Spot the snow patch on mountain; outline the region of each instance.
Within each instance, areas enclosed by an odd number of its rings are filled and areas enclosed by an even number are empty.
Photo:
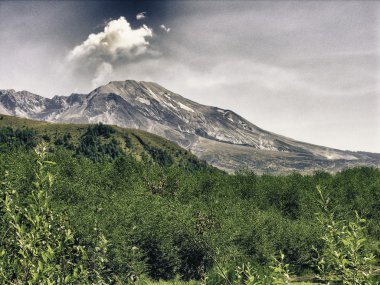
[[[178,105],[183,109],[190,112],[194,113],[195,111],[191,108],[179,102],[178,101]]]
[[[135,128],[149,131],[173,141],[183,147],[195,150],[200,157],[225,169],[241,165],[256,165],[256,160],[260,160],[259,167],[266,165],[272,168],[277,162],[276,158],[281,157],[283,168],[323,167],[327,165],[338,165],[343,161],[356,162],[364,161],[368,156],[359,153],[347,152],[304,143],[263,130],[232,111],[198,104],[170,91],[155,83],[129,80],[125,81],[113,81],[92,91],[88,94],[73,94],[67,97],[63,96],[56,96],[51,99],[42,97],[25,91],[17,92],[13,90],[0,90],[0,113],[5,114],[16,115],[27,118],[57,122],[84,123],[96,123],[101,122],[129,128]]]
[[[136,98],[136,100],[144,104],[149,105],[151,104],[150,100],[143,98],[140,97]]]
[[[162,105],[163,105],[168,108],[170,108],[176,110],[177,110],[177,106],[176,108],[171,102],[161,101]]]
[[[160,100],[156,94],[149,88],[146,88],[151,96],[158,101],[160,101]]]

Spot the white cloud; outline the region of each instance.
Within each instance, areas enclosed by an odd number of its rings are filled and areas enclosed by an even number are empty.
[[[171,29],[162,24],[161,26],[160,24],[160,28],[164,31],[168,33],[168,31],[169,33]]]
[[[136,17],[137,20],[141,20],[146,18],[146,14],[148,13],[145,12],[141,12],[137,14]]]
[[[115,66],[123,66],[140,59],[145,55],[152,56],[148,51],[149,43],[148,39],[153,36],[153,30],[146,25],[133,29],[128,21],[123,16],[118,19],[109,21],[105,26],[103,31],[95,34],[90,34],[86,40],[72,49],[66,57],[68,69],[84,78],[88,77],[92,78],[92,86],[96,87],[103,83],[114,75]]]
[[[120,17],[119,19],[108,22],[103,31],[96,34],[90,34],[87,39],[81,44],[77,46],[69,53],[67,58],[69,62],[76,62],[82,64],[100,64],[105,61],[111,63],[123,59],[132,59],[146,52],[147,48],[150,45],[146,38],[153,37],[153,30],[145,25],[137,29],[133,29],[124,17]]]
[[[109,63],[105,62],[98,66],[98,67],[96,71],[94,79],[92,81],[92,87],[94,88],[98,87],[103,84],[104,84],[108,81],[110,81],[110,77],[112,73],[113,69],[112,65]]]

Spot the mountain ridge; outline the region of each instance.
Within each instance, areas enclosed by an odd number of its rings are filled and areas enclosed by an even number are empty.
[[[199,104],[171,91],[153,82],[128,80],[124,81],[112,81],[95,89],[87,94],[78,94],[74,93],[68,96],[55,96],[50,99],[25,91],[16,92],[14,89],[0,90],[0,113],[53,122],[78,123],[82,124],[99,122],[129,128],[141,129],[164,137],[191,151],[199,157],[218,167],[228,171],[233,171],[241,167],[247,167],[259,171],[267,172],[312,171],[326,168],[330,171],[335,171],[354,165],[367,165],[380,166],[380,160],[376,154],[346,151],[305,143],[267,131],[253,124],[233,111],[211,106]]]

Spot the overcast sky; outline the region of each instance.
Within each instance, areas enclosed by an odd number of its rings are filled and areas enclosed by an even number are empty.
[[[379,67],[380,45],[380,3],[373,1],[244,1],[240,2],[232,1],[140,1],[136,2],[98,1],[0,1],[0,89],[26,90],[48,97],[89,92],[96,87],[109,81],[131,79],[157,82],[168,89],[200,103],[231,109],[260,127],[302,141],[342,149],[380,152],[380,71]]]

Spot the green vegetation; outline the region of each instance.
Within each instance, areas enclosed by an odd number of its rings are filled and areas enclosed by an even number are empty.
[[[203,170],[212,169],[203,161],[201,161],[189,152],[181,148],[174,143],[152,134],[138,130],[125,129],[114,126],[109,126],[101,124],[93,125],[61,124],[53,124],[41,121],[35,121],[19,118],[4,115],[2,120],[0,120],[0,151],[7,152],[5,151],[20,147],[30,149],[34,147],[40,142],[47,142],[52,147],[74,151],[77,157],[86,157],[96,162],[107,160],[109,161],[127,154],[132,156],[139,161],[143,160],[147,162],[164,166],[179,166],[182,168],[190,170]]]
[[[355,212],[357,218],[353,221],[336,221],[334,212],[329,207],[329,199],[324,196],[319,186],[317,188],[321,198],[322,211],[318,215],[318,219],[324,228],[324,233],[322,237],[325,246],[320,250],[315,249],[318,255],[317,262],[318,271],[322,274],[322,280],[338,280],[347,285],[370,284],[371,277],[373,272],[373,264],[375,260],[375,256],[371,252],[368,247],[367,240],[365,233],[366,227],[366,220],[362,218]]]
[[[37,169],[35,173],[35,180],[32,184],[31,191],[22,194],[13,188],[7,180],[8,172],[5,173],[5,180],[1,186],[1,207],[0,207],[2,231],[0,247],[0,284],[108,284],[112,282],[112,275],[104,276],[107,271],[107,259],[105,255],[107,251],[107,241],[103,235],[99,234],[92,249],[85,249],[85,246],[79,244],[63,215],[55,213],[51,207],[53,177],[47,170],[47,166],[54,163],[45,159],[46,155],[45,146],[41,145],[36,149],[37,159]]]
[[[35,147],[36,145],[34,138],[36,132],[27,128],[25,129],[18,129],[14,130],[9,127],[4,128],[0,129],[0,150],[3,151],[9,150],[13,148],[21,147],[21,146],[29,149]]]
[[[173,284],[287,284],[295,275],[319,277],[334,284],[377,284],[372,277],[380,256],[380,170],[366,167],[348,169],[334,175],[323,172],[303,176],[296,173],[287,176],[257,175],[247,170],[238,171],[235,175],[230,175],[207,165],[176,145],[158,137],[144,132],[100,125],[91,126],[57,125],[16,119],[5,116],[0,122],[0,175],[8,173],[1,186],[0,263],[0,284],[118,284],[125,284],[134,280],[141,284],[167,284],[163,280],[170,280]],[[47,150],[34,153],[33,147],[44,140],[47,144]],[[27,129],[29,134],[14,135]]]

